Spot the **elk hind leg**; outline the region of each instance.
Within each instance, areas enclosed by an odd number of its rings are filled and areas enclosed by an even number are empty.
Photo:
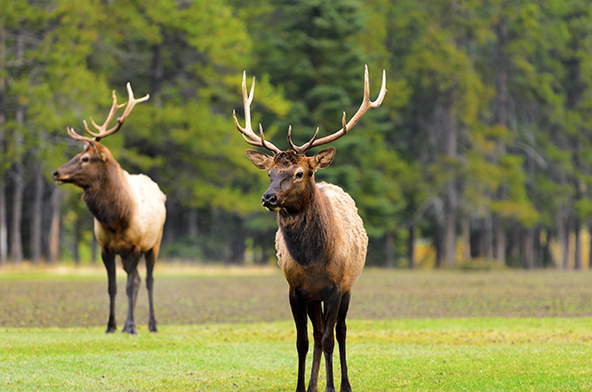
[[[141,254],[138,250],[133,249],[128,253],[122,255],[123,265],[127,275],[126,291],[128,299],[128,309],[126,321],[122,332],[126,332],[130,334],[137,334],[134,316],[134,311],[137,295],[141,280],[138,272],[137,267]]]
[[[333,355],[335,343],[335,338],[334,331],[342,297],[340,288],[335,288],[329,296],[324,301],[324,315],[322,345],[325,359],[326,379],[326,392],[335,392],[333,372]]]
[[[351,291],[347,291],[342,297],[336,324],[336,336],[339,347],[339,351],[341,368],[341,385],[340,392],[350,392],[352,391],[348,376],[348,373],[346,357],[346,334],[347,336],[346,318],[349,307],[351,296]]]
[[[145,256],[147,273],[146,278],[146,285],[148,293],[149,305],[149,332],[158,332],[157,325],[154,313],[153,296],[153,282],[154,284],[153,272],[157,256],[154,248],[147,252]]]

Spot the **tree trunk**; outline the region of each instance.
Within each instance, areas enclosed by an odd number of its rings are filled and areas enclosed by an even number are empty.
[[[0,266],[7,264],[8,254],[8,240],[7,235],[8,231],[7,224],[6,205],[5,194],[5,186],[4,177],[2,172],[0,172]]]
[[[485,259],[489,260],[493,259],[492,222],[491,216],[488,216],[483,219],[482,233],[481,238],[481,247],[482,249],[481,254]]]
[[[408,230],[408,244],[407,248],[408,268],[410,269],[414,269],[415,267],[415,261],[414,257],[415,249],[415,228],[413,224],[410,224]]]
[[[579,218],[574,218],[574,232],[575,242],[574,263],[574,267],[577,271],[582,269],[582,257],[581,234],[581,223]]]
[[[57,186],[54,190],[51,198],[52,214],[50,229],[49,244],[49,262],[54,263],[58,261],[59,257],[60,234],[61,218],[61,192]]]
[[[457,215],[456,196],[456,190],[453,183],[449,183],[448,187],[449,189],[449,194],[448,198],[452,199],[449,203],[445,217],[444,236],[443,242],[444,248],[444,255],[445,263],[449,266],[454,265],[456,261],[456,219]]]
[[[0,28],[0,266],[7,264],[8,254],[8,236],[7,217],[5,193],[5,166],[7,162],[5,162],[5,129],[4,127],[6,118],[5,113],[6,109],[4,105],[4,100],[5,80],[4,76],[5,64],[5,43],[6,31],[2,25]]]
[[[244,264],[245,258],[246,245],[246,241],[245,234],[243,228],[243,219],[236,214],[233,218],[233,231],[230,240],[230,256],[229,261],[234,264]]]
[[[590,239],[588,259],[588,269],[591,270],[592,270],[592,222],[591,220],[588,224],[588,230],[590,234]]]
[[[394,268],[395,264],[395,242],[394,235],[392,230],[388,230],[385,234],[384,244],[385,258],[385,266],[388,270]]]
[[[551,242],[553,241],[554,235],[553,230],[546,228],[546,234],[545,238],[546,238],[545,244],[543,248],[543,267],[548,267],[550,264],[556,268],[558,264],[557,260],[556,260],[551,251]]]
[[[152,45],[152,77],[151,96],[153,97],[155,106],[160,108],[162,105],[162,101],[160,92],[163,78],[164,74],[162,62],[161,45]]]
[[[43,212],[42,208],[44,187],[44,183],[41,165],[38,161],[35,165],[35,173],[34,192],[31,221],[31,236],[30,240],[31,254],[31,260],[33,264],[39,264],[42,253],[42,216]]]
[[[79,219],[77,219],[74,224],[74,231],[72,249],[74,261],[76,265],[80,265],[81,260],[80,259],[80,251],[79,253],[80,244],[82,236],[82,224],[83,220]]]
[[[537,225],[533,230],[533,258],[534,268],[543,268],[542,252],[542,248],[540,239],[541,235],[541,226]]]
[[[23,255],[21,226],[22,222],[22,212],[24,189],[24,169],[21,158],[17,155],[13,170],[14,192],[13,196],[12,217],[12,223],[11,228],[12,232],[11,241],[11,257],[14,263],[22,263]],[[16,106],[15,117],[17,126],[14,132],[14,151],[20,151],[22,147],[24,138],[21,132],[24,128],[25,116],[25,108],[20,104]],[[16,41],[16,55],[17,61],[22,62],[24,59],[24,35],[21,29],[19,30]]]
[[[523,255],[522,255],[524,263],[524,268],[528,270],[533,269],[534,265],[534,245],[533,247],[534,239],[534,229],[530,228],[524,230],[523,237],[524,244],[523,247]]]
[[[198,218],[197,209],[195,208],[189,208],[187,215],[188,234],[191,239],[196,239],[198,236]]]
[[[14,166],[12,174],[14,185],[12,211],[11,236],[11,258],[14,263],[18,264],[22,263],[23,258],[22,237],[21,230],[24,190],[24,168],[18,157]],[[16,151],[20,150],[23,143],[23,139],[19,129],[16,129],[14,136],[14,147]],[[23,108],[19,107],[16,112],[17,124],[19,124],[19,128],[24,124],[24,115]]]
[[[471,260],[471,252],[470,229],[470,218],[467,216],[463,217],[461,223],[462,229],[462,261],[466,262]]]
[[[495,258],[498,265],[503,267],[506,263],[506,253],[505,255],[506,247],[506,234],[504,228],[503,219],[497,214],[494,219],[495,241]]]
[[[569,249],[570,241],[569,236],[570,232],[569,217],[566,217],[562,223],[560,235],[560,241],[562,245],[561,247],[562,253],[562,266],[564,270],[569,270]]]
[[[508,39],[505,19],[501,18],[495,26],[495,30],[497,42],[497,73],[496,88],[497,92],[496,101],[495,120],[498,125],[505,127],[509,127],[508,114],[509,99],[508,88],[508,68],[507,43]],[[506,242],[503,217],[496,213],[493,218],[493,233],[495,237],[495,246],[492,252],[495,256],[496,261],[499,266],[505,266],[506,262],[505,257]],[[496,151],[497,157],[501,157],[505,155],[506,151],[506,146],[504,141],[499,141],[496,145]],[[502,183],[496,192],[495,198],[502,201],[506,196],[506,184]],[[487,258],[491,258],[488,253]]]
[[[444,232],[444,228],[442,223],[438,221],[436,231],[434,237],[434,245],[436,253],[435,258],[435,269],[442,269],[443,251],[443,247],[442,242]]]
[[[97,264],[97,253],[98,243],[94,234],[94,230],[92,230],[91,235],[91,264],[93,265]]]

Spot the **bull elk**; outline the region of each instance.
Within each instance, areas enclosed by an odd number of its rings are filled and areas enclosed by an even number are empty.
[[[146,283],[149,301],[149,331],[157,332],[157,323],[154,315],[153,296],[153,270],[158,256],[166,214],[165,203],[166,197],[155,182],[144,174],[132,175],[121,168],[108,149],[98,142],[118,131],[136,104],[148,100],[149,95],[136,99],[128,82],[127,87],[129,98],[127,104],[118,104],[113,90],[113,103],[104,124],[100,126],[90,119],[98,133],[90,130],[88,124],[84,121],[85,130],[93,137],[80,136],[74,129],[67,127],[67,132],[70,137],[84,144],[84,150],[51,174],[58,184],[71,183],[83,189],[82,197],[94,218],[94,232],[102,251],[102,258],[108,274],[108,291],[110,299],[110,313],[106,332],[111,333],[117,330],[115,318],[116,276],[115,256],[120,254],[124,269],[127,273],[126,291],[128,299],[127,318],[122,332],[136,334],[136,326],[134,318],[134,309],[141,280],[137,268],[140,259],[143,254],[146,262]],[[112,128],[106,129],[117,111],[125,106],[124,112]]]
[[[327,148],[310,157],[304,155],[309,149],[334,141],[345,135],[367,111],[380,106],[386,93],[386,74],[383,70],[382,86],[376,101],[370,101],[368,70],[366,66],[364,78],[364,95],[362,105],[348,123],[344,112],[342,121],[343,127],[331,135],[318,139],[318,128],[310,141],[301,146],[295,145],[291,139],[291,127],[288,128],[288,140],[291,150],[282,151],[265,139],[261,123],[258,135],[252,130],[250,108],[253,98],[255,78],[248,94],[246,84],[246,72],[243,76],[242,87],[245,121],[245,128],[240,125],[234,112],[233,116],[236,127],[242,134],[248,144],[265,148],[273,152],[273,156],[251,149],[247,149],[247,156],[257,168],[269,172],[270,185],[262,197],[262,205],[270,211],[277,211],[278,229],[275,240],[278,262],[289,285],[289,300],[297,331],[298,375],[296,392],[305,391],[305,365],[309,344],[307,330],[307,314],[312,323],[314,342],[313,359],[308,391],[317,391],[321,354],[324,353],[326,372],[326,391],[334,391],[333,370],[334,330],[338,341],[341,367],[341,391],[351,391],[346,360],[346,317],[350,302],[352,287],[360,275],[365,263],[368,240],[367,235],[353,199],[338,186],[322,182],[316,183],[314,177],[315,171],[326,167],[332,162],[336,151],[334,147]]]

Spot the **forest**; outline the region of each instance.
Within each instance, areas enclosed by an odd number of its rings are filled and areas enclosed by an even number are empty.
[[[68,137],[66,126],[83,132],[83,120],[106,118],[114,89],[120,102],[126,99],[125,83],[131,82],[137,97],[150,93],[150,100],[137,106],[121,131],[104,142],[126,171],[150,175],[167,195],[167,217],[160,259],[235,264],[275,262],[274,238],[277,227],[275,216],[259,204],[268,183],[267,175],[254,167],[244,154],[248,146],[234,126],[232,111],[243,121],[241,86],[243,71],[257,80],[252,123],[261,123],[273,144],[286,150],[288,126],[297,145],[309,140],[318,126],[320,137],[339,130],[343,111],[350,117],[362,102],[364,65],[369,68],[371,99],[379,92],[382,70],[386,70],[388,93],[381,107],[367,114],[350,134],[331,144],[338,149],[334,163],[316,174],[316,179],[340,185],[355,199],[370,239],[367,264],[391,268],[550,268],[582,270],[592,268],[592,201],[592,8],[587,0],[216,0],[90,0],[0,1],[0,265],[55,263],[71,260],[77,263],[97,263],[97,247],[92,231],[93,219],[80,197],[81,190],[71,185],[57,186],[50,173],[81,150],[81,144]]]

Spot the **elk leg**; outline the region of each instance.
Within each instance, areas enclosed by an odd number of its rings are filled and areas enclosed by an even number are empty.
[[[137,266],[141,255],[139,251],[134,249],[122,257],[123,261],[124,269],[127,273],[126,291],[128,299],[128,309],[126,321],[122,332],[126,332],[130,334],[137,334],[134,316],[134,310],[135,302],[140,283],[140,278],[137,270]]]
[[[151,249],[145,256],[147,273],[146,278],[146,285],[148,293],[149,305],[149,332],[158,332],[157,323],[155,319],[154,313],[153,298],[153,281],[154,283],[153,273],[155,262],[156,261],[155,252]]]
[[[296,343],[298,355],[298,376],[296,392],[305,392],[305,374],[306,358],[309,346],[307,327],[307,305],[306,300],[297,294],[296,290],[292,289],[289,296],[291,308],[297,331],[297,341]]]
[[[326,376],[326,392],[335,392],[333,372],[333,353],[335,344],[334,329],[341,301],[341,290],[338,288],[334,288],[324,301],[324,328],[322,340],[322,346],[325,358]]]
[[[311,374],[308,387],[308,392],[317,392],[318,386],[318,377],[322,352],[323,322],[322,305],[320,301],[318,302],[312,302],[308,304],[308,314],[313,326],[314,347]]]
[[[103,249],[101,255],[102,259],[107,271],[108,279],[108,292],[110,300],[110,307],[108,324],[107,328],[106,333],[111,333],[115,332],[117,328],[115,318],[115,300],[117,292],[116,275],[115,254],[109,250]]]
[[[339,350],[341,369],[341,383],[340,392],[350,392],[352,391],[348,377],[348,373],[346,357],[346,341],[347,329],[345,321],[349,307],[351,296],[351,291],[347,291],[342,297],[336,324],[336,338],[339,346]]]

